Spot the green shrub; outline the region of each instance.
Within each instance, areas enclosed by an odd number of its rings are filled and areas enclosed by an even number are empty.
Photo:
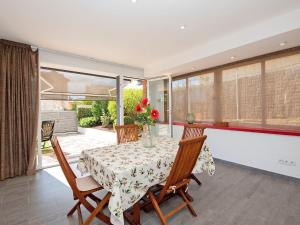
[[[106,115],[108,112],[108,101],[105,101],[101,100],[103,101],[97,100],[99,101],[93,101],[92,106],[92,110],[91,108],[93,116],[99,119],[99,121],[102,115]]]
[[[107,106],[108,112],[108,113],[112,121],[115,121],[117,117],[116,101],[109,101],[108,104],[108,108]]]
[[[142,89],[127,88],[125,89],[124,90],[124,115],[127,116],[134,118],[135,118],[136,114],[135,109],[137,103],[141,101],[143,94],[143,93]],[[116,101],[110,101],[109,100],[107,110],[108,108],[108,113],[110,116],[112,121],[115,121],[117,117]]]
[[[135,109],[137,103],[140,102],[143,96],[143,90],[141,89],[130,88],[126,88],[125,90],[124,88],[124,115],[127,116],[134,118],[135,118],[136,114]]]
[[[133,118],[128,116],[124,116],[124,123],[125,125],[130,124],[134,124],[134,119]],[[117,123],[117,119],[113,120],[113,122],[114,127]]]
[[[90,117],[94,116],[93,115],[91,109],[92,108],[84,107],[78,107],[77,110],[77,117],[79,121],[83,118]]]
[[[130,124],[134,124],[134,119],[133,118],[128,116],[124,116],[124,123],[125,125]]]
[[[79,123],[80,127],[91,127],[96,126],[100,124],[100,122],[97,118],[93,117],[88,117],[84,118],[81,118]]]
[[[91,127],[95,126],[99,124],[99,121],[94,117],[88,117],[80,119],[80,122],[79,123],[80,127]]]
[[[109,125],[110,121],[110,117],[106,115],[102,115],[104,116],[101,116],[101,122],[102,126],[107,127]]]

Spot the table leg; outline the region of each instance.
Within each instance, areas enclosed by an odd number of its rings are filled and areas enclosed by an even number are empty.
[[[133,216],[135,224],[139,225],[141,224],[140,221],[140,206],[138,201],[135,205],[134,203],[133,210]]]
[[[138,201],[137,203],[135,203],[131,209],[131,210],[124,212],[124,216],[130,225],[141,225],[140,220],[140,206]]]

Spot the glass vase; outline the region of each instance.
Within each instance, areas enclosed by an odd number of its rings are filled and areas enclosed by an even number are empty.
[[[188,124],[193,124],[195,119],[195,117],[193,113],[188,113],[186,117],[186,122],[187,120]]]
[[[153,129],[154,127],[150,125],[144,125],[143,127],[142,138],[143,146],[147,148],[150,148],[155,146],[155,142],[154,133],[153,134],[154,129]]]

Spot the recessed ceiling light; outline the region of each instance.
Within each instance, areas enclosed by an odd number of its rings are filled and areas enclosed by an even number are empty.
[[[136,3],[137,0],[131,0],[132,3]]]
[[[281,41],[280,46],[284,46],[288,43],[286,42],[282,42]]]
[[[182,30],[183,30],[187,27],[185,25],[181,25],[180,28]]]
[[[231,56],[230,59],[233,60],[237,57],[234,56]]]

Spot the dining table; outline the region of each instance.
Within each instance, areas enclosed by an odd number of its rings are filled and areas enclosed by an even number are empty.
[[[127,209],[132,208],[133,213],[127,216],[132,216],[131,224],[140,224],[140,211],[138,202],[147,192],[149,188],[165,181],[170,172],[171,168],[176,156],[179,146],[179,140],[168,136],[160,136],[156,138],[156,145],[150,148],[144,146],[142,139],[135,142],[129,142],[117,145],[113,145],[86,150],[81,152],[77,167],[82,174],[88,173],[106,190],[112,194],[109,201],[108,207],[111,214],[110,219],[111,223],[115,225],[124,225],[124,216]],[[209,175],[215,174],[215,164],[210,150],[205,142],[192,173],[200,173],[205,172]]]

